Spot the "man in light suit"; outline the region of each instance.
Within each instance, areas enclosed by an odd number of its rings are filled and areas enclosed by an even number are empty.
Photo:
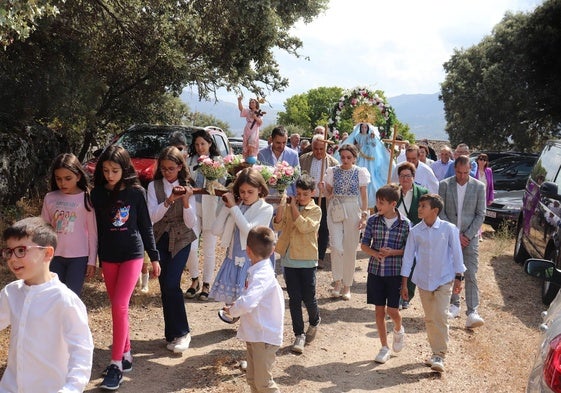
[[[328,167],[336,166],[340,163],[326,152],[327,145],[324,141],[324,135],[313,135],[312,142],[312,152],[306,153],[300,156],[300,165],[302,173],[306,173],[312,177],[316,183],[316,188],[314,191],[313,199],[319,207],[318,201],[319,191],[319,184],[323,177],[321,173],[322,163],[323,162],[324,175]],[[318,235],[318,269],[324,269],[324,260],[329,238],[329,234],[327,224],[327,211],[325,194],[321,200],[322,215]]]
[[[286,161],[291,166],[295,168],[299,168],[299,160],[298,153],[294,150],[286,146],[288,137],[286,131],[283,126],[278,126],[273,129],[271,136],[271,144],[267,147],[260,150],[258,154],[258,161],[264,165],[275,166],[279,162]],[[288,196],[295,196],[295,187],[294,183],[286,190]],[[270,194],[275,194],[276,190],[270,190]]]
[[[442,180],[439,185],[439,194],[444,202],[444,208],[440,214],[440,218],[456,225],[459,229],[464,263],[467,269],[464,274],[465,280],[465,294],[467,309],[466,328],[473,328],[482,326],[484,321],[477,311],[479,304],[479,293],[476,274],[478,269],[478,247],[479,243],[478,234],[484,220],[486,205],[485,188],[484,184],[470,176],[471,165],[468,156],[460,156],[454,161],[455,176]],[[452,294],[449,312],[451,317],[458,317],[460,310],[460,299],[459,294]]]

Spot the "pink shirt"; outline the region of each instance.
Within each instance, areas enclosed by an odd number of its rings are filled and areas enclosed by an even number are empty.
[[[87,211],[84,205],[84,191],[74,195],[66,195],[59,190],[47,193],[44,200],[41,217],[51,224],[57,233],[58,243],[54,255],[69,258],[88,256],[88,265],[96,266],[97,246],[97,226],[93,207],[91,207],[91,211]]]

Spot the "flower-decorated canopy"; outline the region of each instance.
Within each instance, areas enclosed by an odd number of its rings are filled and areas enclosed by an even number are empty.
[[[333,106],[331,117],[329,121],[329,128],[332,135],[335,136],[339,134],[337,126],[341,118],[341,113],[349,108],[352,109],[352,117],[355,124],[363,122],[374,124],[378,127],[382,139],[391,137],[391,128],[395,118],[393,108],[382,99],[377,92],[368,89],[364,87],[357,87],[353,89],[345,91],[337,103]]]

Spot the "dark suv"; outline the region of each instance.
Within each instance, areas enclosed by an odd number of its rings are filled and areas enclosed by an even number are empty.
[[[231,149],[226,135],[220,128],[212,126],[204,127],[169,125],[136,124],[132,126],[114,139],[111,144],[117,144],[124,147],[129,153],[142,185],[146,187],[149,182],[153,179],[157,159],[160,153],[168,144],[169,139],[172,133],[176,131],[180,131],[184,133],[187,141],[187,147],[191,144],[193,133],[200,130],[207,130],[214,140],[220,153],[223,157],[231,153]],[[95,158],[86,162],[84,166],[87,172],[93,174],[97,160],[101,150],[94,152]]]
[[[561,179],[561,140],[547,142],[539,158],[533,168],[526,184],[523,197],[523,207],[517,223],[517,233],[514,254],[515,260],[520,263],[531,257],[546,259],[554,262],[557,268],[561,268],[560,248],[561,244],[561,197],[560,193]],[[542,287],[542,302],[547,305],[551,303],[561,286],[561,282],[552,282],[544,280]]]

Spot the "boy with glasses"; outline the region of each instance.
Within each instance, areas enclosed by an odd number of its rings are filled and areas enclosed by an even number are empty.
[[[23,219],[5,230],[3,236],[6,247],[1,250],[2,258],[18,280],[6,285],[0,293],[0,331],[11,325],[10,343],[7,366],[0,383],[0,392],[82,392],[88,383],[91,372],[93,349],[93,340],[89,329],[86,308],[78,296],[59,280],[57,274],[49,272],[49,265],[57,244],[56,234],[51,226],[40,217]]]

